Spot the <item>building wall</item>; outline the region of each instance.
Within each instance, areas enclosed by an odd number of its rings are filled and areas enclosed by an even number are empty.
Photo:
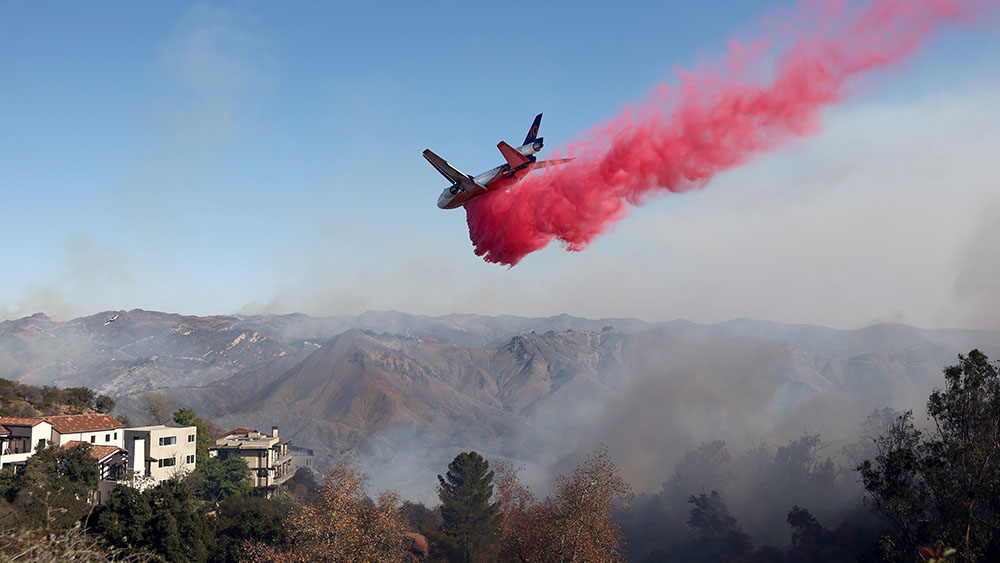
[[[196,440],[189,440],[189,436],[196,436],[196,427],[169,427],[163,426],[132,429],[125,430],[125,447],[129,452],[129,456],[142,455],[144,460],[144,474],[155,482],[159,482],[195,469]],[[135,451],[135,440],[138,436],[143,441],[141,453]]]
[[[5,449],[0,452],[0,468],[9,464],[19,464],[24,462],[37,451],[37,446],[41,440],[51,440],[52,429],[51,424],[43,421],[33,426],[7,425],[11,432],[6,440]]]
[[[98,489],[95,493],[95,499],[98,504],[106,504],[110,497],[111,492],[119,483],[118,481],[108,480],[99,481]]]
[[[127,452],[117,452],[98,463],[99,479],[98,488],[95,492],[93,500],[100,504],[105,504],[108,500],[111,492],[119,483],[118,479],[123,477],[127,467],[126,462]]]
[[[90,443],[94,445],[110,445],[124,448],[124,428],[117,428],[117,429],[94,431],[71,433],[61,434],[53,428],[51,439],[54,444],[59,445],[63,445],[71,441],[80,441]]]
[[[254,487],[265,486],[269,485],[267,476],[269,473],[268,468],[270,467],[269,460],[270,450],[262,448],[224,448],[219,450],[217,454],[220,459],[226,459],[232,457],[238,457],[244,460],[251,470],[251,482]]]

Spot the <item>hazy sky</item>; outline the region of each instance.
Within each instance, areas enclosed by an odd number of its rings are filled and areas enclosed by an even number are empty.
[[[756,37],[762,20],[794,2],[609,3],[572,1],[497,5],[460,2],[340,3],[0,3],[0,241],[0,320],[41,311],[66,318],[106,310],[141,308],[193,314],[301,312],[322,315],[390,309],[438,315],[455,312],[530,315],[630,316],[653,321],[683,318],[709,323],[744,316],[849,328],[887,320],[925,326],[1000,326],[1000,108],[1000,35],[995,21],[942,30],[903,66],[853,84],[850,99],[824,113],[824,130],[719,176],[703,191],[650,201],[580,254],[553,245],[509,269],[485,263],[473,254],[463,210],[439,211],[434,202],[446,183],[419,155],[427,147],[474,174],[500,163],[497,141],[520,142],[534,114],[543,111],[547,152],[571,141],[685,69],[723,54],[730,37]]]

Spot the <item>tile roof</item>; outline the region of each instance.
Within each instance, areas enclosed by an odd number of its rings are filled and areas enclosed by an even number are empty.
[[[21,426],[23,425],[34,426],[44,421],[42,418],[13,417],[0,417],[0,425],[6,425],[8,424]]]
[[[125,428],[124,424],[111,416],[106,414],[86,414],[82,415],[70,415],[50,416],[42,417],[43,420],[50,423],[55,431],[61,434],[91,431],[107,430]]]
[[[116,446],[106,445],[92,445],[86,442],[80,441],[71,441],[61,446],[63,449],[67,449],[71,447],[77,447],[81,445],[91,445],[90,454],[93,458],[99,461],[117,452],[127,452],[124,449]]]

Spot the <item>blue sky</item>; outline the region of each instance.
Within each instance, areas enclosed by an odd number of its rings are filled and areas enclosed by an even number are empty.
[[[535,113],[545,111],[541,134],[554,149],[609,118],[681,69],[719,56],[733,36],[754,37],[761,18],[792,6],[792,2],[710,2],[693,3],[540,2],[500,7],[476,3],[140,3],[56,4],[0,2],[0,182],[2,261],[0,265],[0,319],[41,311],[66,317],[135,307],[195,314],[282,312],[334,314],[386,308],[431,314],[470,312],[534,315],[636,316],[656,321],[684,317],[705,323],[745,316],[850,327],[888,319],[928,325],[980,325],[978,305],[963,303],[956,276],[968,247],[981,239],[976,220],[920,247],[925,270],[954,270],[903,299],[892,287],[925,271],[877,260],[902,242],[874,236],[774,255],[784,240],[823,237],[860,217],[837,182],[819,182],[814,170],[838,170],[850,177],[859,163],[927,148],[947,137],[971,145],[958,158],[934,164],[932,172],[948,179],[961,172],[969,213],[991,204],[998,170],[987,155],[998,144],[1000,120],[988,100],[997,93],[1000,45],[994,22],[939,34],[905,65],[865,82],[851,101],[826,113],[824,132],[721,176],[702,193],[656,201],[639,210],[584,252],[570,255],[555,245],[510,270],[484,263],[472,254],[463,211],[441,211],[434,206],[444,182],[419,154],[429,147],[466,172],[477,173],[498,163],[497,140],[519,141]],[[742,197],[771,202],[779,224],[797,211],[808,217],[796,233],[768,224],[751,224],[732,207]],[[874,263],[885,286],[828,299],[824,272],[870,273]],[[927,225],[944,202],[936,199],[882,220],[930,236],[912,222],[915,213]],[[786,206],[807,194],[841,194],[834,205],[791,211]],[[769,277],[787,271],[820,271],[777,290]],[[878,168],[856,178],[852,188],[886,176]],[[756,252],[735,251],[728,242],[754,240]],[[708,257],[697,251],[706,239],[720,241]],[[878,139],[862,154],[857,139]],[[884,137],[869,128],[884,118]],[[742,263],[737,277],[722,264]],[[915,182],[903,173],[898,190]]]

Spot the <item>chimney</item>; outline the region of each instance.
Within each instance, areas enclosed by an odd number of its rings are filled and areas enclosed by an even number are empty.
[[[272,426],[272,437],[278,437],[278,427],[276,426]]]

